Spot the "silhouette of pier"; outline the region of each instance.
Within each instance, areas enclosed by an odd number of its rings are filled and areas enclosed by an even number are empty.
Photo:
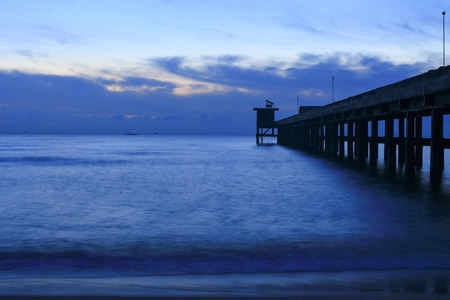
[[[384,159],[389,166],[395,168],[397,163],[405,165],[406,170],[422,166],[423,160],[423,146],[430,146],[430,169],[431,175],[440,176],[444,167],[444,149],[450,149],[450,140],[444,137],[444,115],[450,114],[450,66],[441,68],[389,85],[372,90],[343,100],[319,107],[300,107],[298,114],[276,121],[271,128],[277,128],[278,135],[277,140],[278,144],[325,154],[330,156],[345,157],[350,160],[368,161],[375,163],[379,156],[379,144],[384,144]],[[430,138],[423,137],[423,117],[431,117],[431,127]]]

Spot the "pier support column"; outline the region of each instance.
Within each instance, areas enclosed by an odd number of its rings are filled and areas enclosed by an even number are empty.
[[[326,122],[324,127],[325,129],[325,137],[324,135],[325,143],[325,152],[328,156],[331,152],[331,124],[330,122]]]
[[[292,137],[290,143],[292,144],[289,146],[294,147],[296,146],[297,138],[297,127],[295,123],[293,123],[292,126]]]
[[[405,144],[406,150],[405,148],[406,160],[406,167],[405,165],[406,170],[410,170],[414,168],[416,162],[415,153],[415,126],[416,114],[413,112],[408,111],[406,117],[406,139]]]
[[[298,137],[299,135],[298,130],[298,126],[295,122],[292,126],[292,134],[291,145],[289,146],[296,148],[298,145]]]
[[[312,126],[312,141],[313,141],[312,145],[312,149],[315,153],[316,152],[319,150],[320,131],[320,128],[318,123],[313,123]]]
[[[311,151],[313,147],[313,142],[312,135],[313,131],[312,127],[313,128],[311,123],[309,123],[306,125],[307,135],[307,150],[309,150]]]
[[[371,129],[370,148],[370,162],[372,163],[376,163],[378,158],[378,120],[372,117],[371,122]]]
[[[339,127],[339,155],[340,157],[344,157],[345,155],[345,148],[344,150],[345,144],[345,124],[344,122],[340,122]]]
[[[359,157],[359,147],[360,139],[359,141],[360,136],[359,134],[360,130],[359,125],[360,125],[360,121],[361,120],[357,119],[353,121],[354,125],[354,157]]]
[[[298,123],[299,139],[299,143],[298,148],[302,149],[304,146],[304,129],[302,124],[300,123]]]
[[[349,120],[347,130],[347,156],[349,160],[353,159],[354,155],[353,144],[354,136],[353,138],[354,132],[354,122],[351,120]]]
[[[302,145],[302,149],[306,150],[307,148],[308,150],[308,134],[309,134],[308,130],[308,126],[306,124],[302,124],[302,138],[303,136]]]
[[[314,126],[314,146],[313,150],[314,152],[318,152],[319,151],[320,139],[320,135],[321,133],[319,123],[315,123]]]
[[[431,147],[430,152],[431,156],[430,169],[432,176],[436,175],[440,175],[440,174],[444,168],[444,150],[443,127],[443,108],[432,108],[431,121]]]
[[[405,161],[406,150],[405,139],[405,118],[401,115],[398,120],[398,162],[402,165]]]
[[[367,158],[368,150],[368,121],[364,119],[360,118],[358,121],[358,159],[359,161],[363,161]]]
[[[317,123],[316,126],[317,137],[315,151],[318,152],[322,151],[323,147],[322,135],[323,127],[321,123]]]
[[[422,115],[418,114],[415,117],[415,131],[416,129],[415,138],[415,158],[416,166],[421,167],[423,164],[423,146],[422,135],[423,129],[422,124],[423,122]]]
[[[390,167],[395,167],[396,165],[396,146],[394,138],[394,119],[392,115],[388,114],[386,118],[385,131],[385,147],[387,150],[387,160]]]
[[[299,148],[303,149],[305,148],[306,140],[305,136],[306,136],[305,126],[304,125],[300,123],[299,125],[300,135],[300,143]]]
[[[306,145],[305,149],[307,150],[311,150],[312,149],[311,132],[311,125],[310,123],[306,123],[305,126],[306,134],[306,138],[305,136],[306,141],[305,145]]]
[[[336,155],[338,151],[338,124],[336,121],[332,121],[330,124],[331,133],[330,144],[331,142],[330,149],[330,153],[332,157],[336,156]]]
[[[319,137],[318,140],[318,146],[317,151],[319,152],[323,152],[324,145],[324,128],[323,123],[319,123],[318,128]]]
[[[326,135],[325,131],[326,129],[326,125],[323,123],[321,123],[320,128],[321,132],[320,145],[320,152],[322,152],[322,154],[325,150],[325,143]]]
[[[257,128],[256,133],[256,143],[259,144],[259,128]]]
[[[388,136],[387,116],[386,116],[384,124],[384,132],[385,130],[384,137],[384,161],[387,162],[389,157],[388,144],[388,140],[387,136]]]

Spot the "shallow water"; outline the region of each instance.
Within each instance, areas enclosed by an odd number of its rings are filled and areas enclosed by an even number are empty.
[[[442,183],[437,187],[429,184],[426,164],[417,173],[413,183],[404,180],[401,170],[394,174],[387,172],[382,163],[376,168],[339,162],[314,156],[281,146],[255,146],[253,136],[75,135],[0,135],[0,278],[72,277],[117,277],[180,274],[200,274],[305,271],[450,268],[450,212],[448,167],[443,176]]]

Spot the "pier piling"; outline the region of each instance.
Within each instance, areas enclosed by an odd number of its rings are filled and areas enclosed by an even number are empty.
[[[377,162],[378,156],[378,120],[374,117],[372,117],[371,122],[371,128],[370,147],[370,161],[372,164]]]

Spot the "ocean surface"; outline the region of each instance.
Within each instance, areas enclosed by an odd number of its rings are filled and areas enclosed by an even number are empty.
[[[399,270],[450,269],[450,156],[446,151],[446,167],[440,184],[430,184],[428,170],[428,149],[424,150],[424,166],[412,180],[405,178],[402,169],[393,173],[386,169],[382,160],[374,167],[325,158],[277,145],[256,146],[253,136],[79,135],[60,135],[2,134],[0,138],[0,279],[65,278],[133,278],[141,276],[271,273]]]

